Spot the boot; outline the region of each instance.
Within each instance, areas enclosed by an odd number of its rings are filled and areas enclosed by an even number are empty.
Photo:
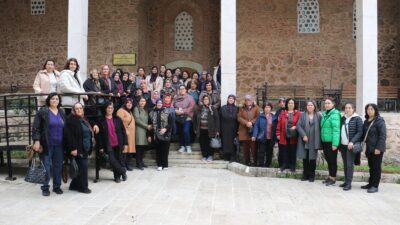
[[[131,154],[129,153],[125,153],[125,166],[128,171],[132,171],[133,169],[130,165],[131,158]]]

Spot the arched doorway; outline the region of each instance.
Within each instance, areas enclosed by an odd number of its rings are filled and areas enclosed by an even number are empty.
[[[203,66],[200,64],[192,61],[186,60],[178,60],[166,64],[166,67],[172,69],[178,68],[179,67],[183,71],[185,70],[189,72],[190,74],[195,71],[200,73],[203,69]]]

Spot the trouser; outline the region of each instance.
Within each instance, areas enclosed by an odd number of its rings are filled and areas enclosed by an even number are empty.
[[[258,142],[258,162],[260,167],[270,167],[271,165],[273,153],[273,150],[274,142],[270,140],[266,140],[266,142],[265,143],[261,142]]]
[[[213,150],[210,146],[210,142],[209,133],[207,129],[200,129],[199,140],[199,142],[202,154],[203,157],[208,158],[209,156],[213,156]]]
[[[118,146],[117,147],[113,147],[111,151],[108,152],[109,156],[109,161],[114,173],[114,178],[118,178],[122,175],[126,173],[126,170],[123,162],[122,157],[121,151]]]
[[[143,156],[146,149],[146,146],[138,145],[136,145],[136,166],[138,167],[142,167],[144,165],[143,160]]]
[[[322,142],[322,145],[325,158],[328,164],[329,174],[330,177],[336,177],[337,173],[337,155],[338,150],[334,151],[333,149],[332,151],[332,142]]]
[[[290,144],[290,139],[287,139],[286,142],[288,144],[284,145],[280,145],[279,154],[281,157],[281,161],[280,168],[282,169],[286,169],[295,170],[296,166],[296,150],[297,144]]]
[[[40,157],[42,161],[45,168],[46,172],[47,175],[46,180],[41,187],[42,190],[49,190],[50,172],[51,172],[50,167],[52,167],[53,173],[53,190],[59,188],[60,188],[61,184],[62,174],[62,169],[63,157],[64,153],[62,144],[57,146],[49,146],[48,149],[47,154],[41,154]]]
[[[253,161],[255,165],[257,162],[257,154],[256,143],[255,141],[247,140],[245,141],[243,141],[243,152],[244,156],[245,164],[249,164],[250,162],[250,154],[252,155]]]
[[[380,182],[381,176],[381,166],[383,157],[383,153],[376,155],[372,152],[367,155],[368,161],[369,171],[370,175],[369,182],[370,186],[378,187]]]
[[[158,140],[155,146],[156,152],[156,158],[157,166],[165,168],[168,167],[168,159],[170,143],[169,141],[164,141]]]
[[[123,164],[126,168],[130,167],[130,164],[132,156],[133,153],[123,153]]]
[[[341,154],[344,166],[345,183],[347,184],[351,184],[352,183],[354,168],[354,163],[356,155],[351,151],[348,150],[348,146],[346,145],[341,145]]]
[[[88,189],[88,162],[87,158],[85,158],[75,157],[75,160],[78,166],[79,170],[78,176],[73,179],[72,180],[70,184],[70,189],[73,190],[81,190],[83,191]]]
[[[312,160],[309,158],[309,149],[305,149],[306,154],[306,158],[304,159],[303,160],[303,177],[307,179],[314,178],[315,178],[316,163],[316,159]]]
[[[186,120],[183,124],[179,123],[177,123],[177,128],[179,136],[180,146],[190,146],[191,144],[191,131],[192,121],[188,120]]]

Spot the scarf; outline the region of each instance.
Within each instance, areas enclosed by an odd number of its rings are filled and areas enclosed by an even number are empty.
[[[151,83],[155,82],[158,76],[158,73],[153,74],[155,73],[151,73],[150,83]]]

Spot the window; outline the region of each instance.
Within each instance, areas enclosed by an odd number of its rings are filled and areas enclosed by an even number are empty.
[[[45,13],[45,0],[31,0],[31,15],[44,15]]]
[[[183,10],[175,19],[175,50],[184,51],[191,51],[193,48],[193,20],[192,16],[188,13],[184,11]]]
[[[353,0],[353,31],[352,29],[353,33],[353,39],[356,39],[357,23],[356,8],[356,2],[357,1]]]
[[[298,0],[297,8],[298,16],[298,32],[301,33],[318,33],[320,32],[320,28],[319,5],[318,0]]]

